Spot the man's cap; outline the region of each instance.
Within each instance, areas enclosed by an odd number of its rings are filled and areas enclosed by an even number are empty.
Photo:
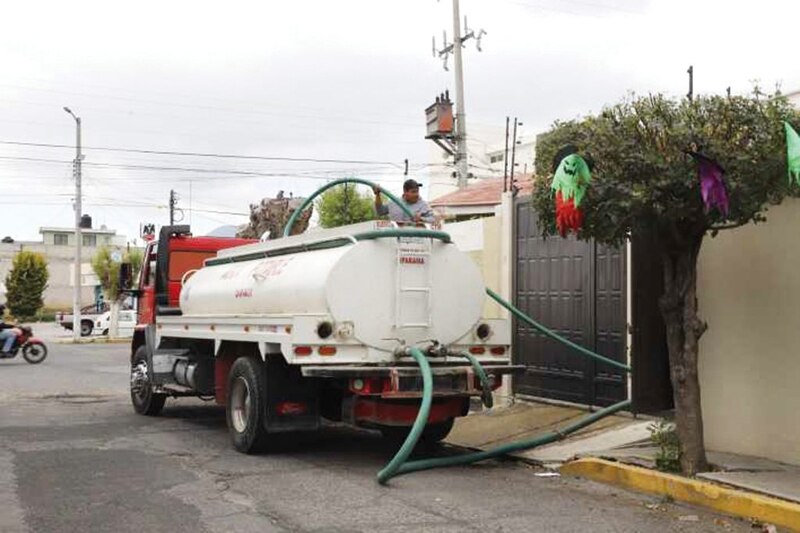
[[[423,185],[412,179],[407,179],[403,184],[403,192],[407,191],[420,188]]]

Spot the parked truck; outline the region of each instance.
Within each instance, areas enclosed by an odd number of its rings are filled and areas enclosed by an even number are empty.
[[[418,415],[422,386],[421,372],[408,353],[409,346],[422,349],[431,363],[434,380],[433,404],[422,439],[432,443],[446,438],[456,418],[468,414],[470,399],[487,393],[469,362],[459,355],[466,352],[481,362],[493,390],[502,384],[502,376],[521,369],[510,364],[509,327],[505,320],[481,319],[486,298],[479,268],[442,233],[426,230],[402,231],[390,222],[375,221],[262,242],[192,236],[188,226],[164,226],[158,240],[148,245],[136,292],[139,300],[138,321],[131,346],[130,389],[134,410],[141,415],[158,415],[168,397],[197,396],[225,405],[228,428],[235,449],[247,453],[263,450],[279,434],[318,430],[323,419],[379,430],[390,439],[404,436]]]

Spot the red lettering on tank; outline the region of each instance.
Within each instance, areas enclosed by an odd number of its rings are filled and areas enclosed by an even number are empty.
[[[248,289],[236,289],[235,294],[235,298],[248,298],[252,297],[253,293],[252,289],[246,288]]]
[[[280,258],[268,259],[261,262],[253,269],[253,275],[257,278],[263,279],[269,277],[275,277],[280,275],[286,266],[292,261],[293,257],[288,257],[284,258]]]
[[[400,263],[407,264],[425,264],[425,260],[424,257],[418,256],[400,256]]]

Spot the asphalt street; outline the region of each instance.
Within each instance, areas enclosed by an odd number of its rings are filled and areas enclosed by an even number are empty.
[[[583,480],[544,476],[536,468],[513,461],[495,461],[472,466],[424,472],[393,479],[387,487],[377,485],[374,475],[395,452],[376,434],[332,426],[312,437],[295,440],[277,452],[256,456],[241,455],[230,447],[222,408],[199,400],[169,400],[161,417],[149,418],[134,414],[128,400],[128,346],[120,344],[69,345],[49,342],[50,357],[41,365],[29,365],[23,359],[0,360],[0,532],[168,532],[374,531],[621,531],[751,531],[747,523]],[[57,331],[44,327],[45,338]]]

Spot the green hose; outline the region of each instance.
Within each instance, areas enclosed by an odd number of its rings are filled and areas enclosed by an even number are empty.
[[[451,238],[448,233],[441,231],[431,230],[423,228],[414,228],[405,227],[401,228],[376,230],[354,234],[353,237],[357,240],[371,240],[383,238],[404,237],[415,237],[436,239],[446,243],[451,243]]]
[[[449,457],[428,459],[409,462],[404,464],[393,472],[394,477],[418,471],[441,467],[464,465],[505,455],[514,452],[533,448],[560,440],[573,433],[599,420],[631,406],[630,400],[626,400],[600,410],[578,420],[560,430],[550,431],[542,435],[529,439],[507,444],[489,450]]]
[[[585,348],[565,338],[539,323],[524,313],[508,302],[504,300],[491,289],[487,288],[486,292],[489,296],[519,319],[546,335],[566,345],[591,358],[621,369],[627,372],[631,371],[631,367],[603,356]]]
[[[555,442],[599,420],[631,406],[631,400],[626,400],[602,409],[566,426],[560,430],[550,431],[537,437],[503,445],[493,449],[451,457],[437,458],[406,462],[424,431],[429,417],[433,396],[433,380],[430,365],[422,351],[417,348],[410,348],[408,352],[419,366],[423,381],[422,401],[416,418],[407,438],[393,458],[377,475],[378,482],[383,485],[393,477],[409,473],[433,468],[468,464]],[[628,372],[630,367],[589,350],[565,338],[539,323],[487,288],[486,292],[489,296],[519,319],[546,335],[576,350],[583,355]],[[373,187],[377,187],[412,219],[413,215],[404,203],[383,188],[369,181],[358,178],[343,178],[327,184],[316,191],[292,214],[282,235],[288,237],[296,221],[317,196],[329,189],[342,183],[358,183]],[[451,243],[450,236],[444,232],[415,228],[366,232],[355,236],[359,240],[395,237],[418,237],[438,239],[446,243]],[[457,354],[468,359],[481,383],[484,403],[488,408],[492,406],[491,388],[484,370],[477,359],[469,353]]]
[[[425,428],[429,416],[433,392],[433,380],[430,366],[424,354],[417,348],[411,347],[408,352],[415,360],[420,368],[423,380],[423,387],[422,402],[416,419],[407,437],[399,450],[392,459],[377,475],[377,479],[380,484],[384,484],[391,478],[395,476],[415,447]]]
[[[393,477],[428,469],[469,464],[548,444],[563,439],[568,435],[586,427],[597,421],[631,406],[630,399],[620,402],[594,412],[558,430],[548,432],[536,437],[503,445],[489,450],[449,457],[428,459],[405,462],[421,436],[428,419],[432,397],[432,390],[429,385],[431,378],[430,366],[422,353],[413,348],[411,352],[420,367],[423,378],[423,400],[412,430],[400,449],[389,464],[378,475],[378,483],[384,484]],[[486,292],[490,297],[517,317],[546,335],[575,349],[581,354],[630,372],[630,367],[596,353],[572,342],[540,324],[492,291],[487,288]],[[469,354],[459,354],[466,357],[474,367],[482,383],[488,384],[485,373],[477,360]]]
[[[479,361],[473,356],[473,355],[466,353],[460,353],[450,354],[452,355],[468,359],[480,381],[482,389],[482,402],[487,409],[491,409],[493,406],[493,398],[491,385],[485,372]]]
[[[392,201],[400,207],[409,218],[414,219],[414,214],[410,211],[406,205],[390,192],[374,183],[360,178],[341,178],[333,181],[319,188],[300,205],[292,214],[283,232],[283,237],[287,237],[291,235],[291,230],[302,212],[312,203],[315,198],[327,190],[338,185],[346,183],[357,183],[366,185],[374,188],[376,187]]]

